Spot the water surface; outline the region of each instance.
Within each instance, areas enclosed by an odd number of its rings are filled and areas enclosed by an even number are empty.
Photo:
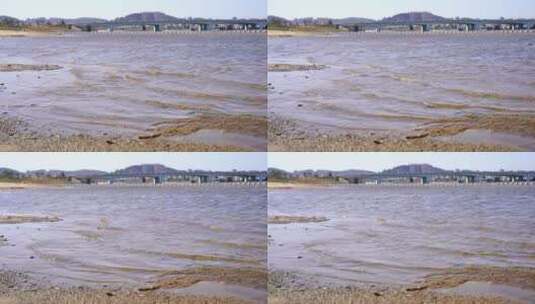
[[[0,191],[0,214],[58,215],[63,221],[56,223],[37,223],[10,225],[0,225],[0,231],[8,240],[7,246],[0,246],[0,263],[4,268],[22,271],[38,277],[42,276],[56,284],[79,285],[95,285],[144,286],[163,272],[204,266],[264,268],[266,263],[266,190],[262,187],[231,186],[199,187],[192,186],[170,187],[121,187],[93,186],[68,189],[45,189]]]
[[[96,135],[109,134],[135,136],[164,121],[195,117],[201,114],[241,115],[246,114],[265,117],[267,104],[265,87],[266,77],[267,43],[264,33],[116,33],[109,34],[82,33],[59,36],[0,38],[0,63],[47,64],[61,65],[63,69],[55,71],[0,73],[0,83],[5,83],[6,89],[0,92],[2,103],[0,110],[8,115],[22,118],[42,130],[63,134],[79,133]],[[242,140],[242,146],[259,148],[258,138],[251,136],[250,141]],[[236,144],[235,140],[225,143]]]
[[[393,33],[338,34],[329,36],[269,38],[269,64],[306,64],[325,65],[326,69],[311,71],[270,72],[268,77],[272,87],[269,92],[269,114],[317,127],[322,132],[371,132],[384,131],[407,132],[439,119],[466,118],[471,116],[492,117],[496,115],[535,115],[535,33],[472,33],[468,34],[448,33],[401,34]],[[514,139],[513,147],[518,144],[521,148],[526,148],[526,141],[532,145],[533,138]],[[503,140],[496,140],[493,144],[504,144]],[[485,126],[469,126],[476,128]]]
[[[405,186],[344,186],[336,188],[323,189],[269,190],[269,215],[324,216],[331,220],[321,223],[274,225],[270,224],[269,263],[270,270],[281,270],[307,274],[325,281],[345,284],[354,283],[407,284],[446,268],[476,265],[507,267],[535,267],[535,205],[533,201],[535,187],[529,186],[427,186],[423,187]]]

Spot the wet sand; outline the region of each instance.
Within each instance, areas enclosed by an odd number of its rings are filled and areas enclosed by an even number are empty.
[[[35,223],[42,223],[46,222],[51,223],[58,222],[62,220],[61,218],[54,216],[43,216],[23,215],[0,215],[0,224],[12,224]]]
[[[58,65],[51,65],[45,64],[41,65],[29,64],[0,64],[0,72],[11,72],[32,71],[50,71],[62,69],[62,67]]]
[[[329,220],[325,217],[319,217],[291,216],[270,216],[268,220],[268,224],[281,224],[302,223],[319,223],[328,221]]]
[[[428,276],[419,282],[404,286],[380,286],[376,285],[348,286],[319,286],[310,278],[301,277],[295,274],[279,272],[270,273],[269,286],[270,295],[269,303],[348,303],[405,303],[409,304],[424,303],[462,304],[475,303],[495,304],[502,303],[534,303],[525,297],[535,293],[535,269],[515,267],[505,268],[477,266],[467,268],[449,269]],[[492,294],[481,293],[476,289],[466,292],[458,293],[453,289],[471,282],[495,284],[492,286],[501,286],[505,292],[496,292],[486,291]],[[507,290],[514,291],[508,294]]]
[[[283,72],[302,71],[308,71],[321,70],[326,68],[326,66],[313,64],[269,64],[268,67],[268,71],[271,72]]]

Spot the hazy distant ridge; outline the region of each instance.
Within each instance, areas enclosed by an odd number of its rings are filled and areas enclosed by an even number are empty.
[[[173,174],[178,172],[177,170],[158,164],[147,164],[145,165],[139,165],[127,167],[127,168],[115,171],[114,174],[125,175],[136,175],[147,174],[151,175],[156,174]]]
[[[387,174],[397,174],[401,175],[406,174],[427,174],[442,173],[447,171],[427,164],[414,164],[412,165],[404,165],[396,167],[395,168],[383,171],[382,173]]]
[[[178,20],[178,18],[159,12],[144,12],[140,13],[137,13],[128,15],[123,17],[117,18],[113,21],[118,22],[163,22],[174,21]]]
[[[390,22],[430,22],[441,21],[446,20],[446,18],[439,16],[433,14],[428,12],[411,12],[407,13],[404,13],[395,15],[395,16],[385,18],[381,21]]]

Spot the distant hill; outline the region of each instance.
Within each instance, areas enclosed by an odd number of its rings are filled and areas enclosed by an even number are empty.
[[[24,22],[16,18],[8,16],[0,16],[0,25],[9,25],[11,26],[18,25]]]
[[[24,174],[20,172],[9,168],[0,168],[0,177],[18,177],[23,175]]]
[[[338,24],[342,25],[347,24],[361,23],[372,22],[376,20],[365,18],[357,17],[353,17],[338,19],[334,18],[320,17],[315,18],[311,17],[305,18],[298,18],[291,20],[282,17],[274,16],[268,16],[268,23],[272,25],[280,25],[284,26],[297,25],[319,25]]]
[[[439,16],[433,14],[428,12],[411,12],[407,13],[404,13],[393,16],[392,17],[384,18],[383,21],[388,22],[424,22],[441,21],[446,19],[446,18]]]
[[[173,21],[178,20],[178,18],[159,12],[141,12],[143,13],[138,13],[127,15],[128,16],[118,18],[113,21],[117,22],[158,22]]]
[[[447,171],[427,164],[413,164],[411,165],[405,165],[396,167],[392,169],[386,170],[381,173],[385,174],[419,174],[440,173],[445,172]]]
[[[127,175],[131,174],[135,175],[142,174],[173,174],[177,172],[177,170],[162,165],[156,164],[147,164],[145,165],[138,165],[129,167],[124,169],[118,170],[113,173],[118,174],[123,174]]]

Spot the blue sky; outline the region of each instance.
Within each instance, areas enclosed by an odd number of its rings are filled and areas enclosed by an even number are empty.
[[[485,170],[535,170],[535,153],[269,153],[269,167],[274,167],[291,171],[309,169],[324,169],[335,170],[360,169],[374,171],[381,171],[385,169],[389,169],[399,165],[427,163],[441,168],[453,170],[458,169]]]
[[[110,19],[141,11],[160,11],[178,17],[201,17],[220,18],[245,17],[265,17],[267,5],[266,0],[0,0],[0,15],[6,15],[23,19],[30,17],[60,17],[64,18],[83,17],[96,17]]]
[[[375,19],[380,19],[400,13],[412,11],[428,11],[446,17],[451,17],[498,18],[502,16],[514,18],[520,18],[524,17],[535,18],[535,0],[413,0],[302,0],[268,0],[268,14],[290,18],[301,17],[329,17],[333,18],[352,17],[365,17]]]
[[[65,170],[94,169],[106,171],[112,171],[133,165],[146,164],[154,164],[159,163],[177,169],[201,169],[217,171],[218,170],[227,171],[235,169],[242,170],[266,170],[266,164],[267,162],[266,153],[0,153],[0,167],[6,167],[20,171],[40,169],[56,169]]]

